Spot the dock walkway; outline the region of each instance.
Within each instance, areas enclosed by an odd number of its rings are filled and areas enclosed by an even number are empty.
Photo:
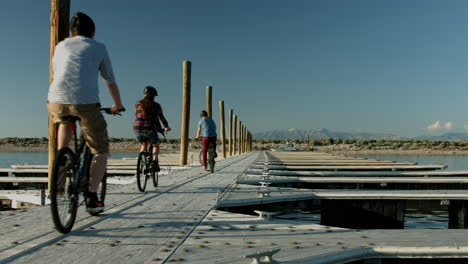
[[[107,211],[100,217],[89,216],[81,207],[73,231],[66,235],[54,231],[49,206],[35,209],[0,212],[0,263],[148,263],[154,263],[158,258],[160,264],[168,261],[173,252],[180,246],[213,208],[219,192],[235,181],[236,177],[241,173],[254,161],[258,154],[247,154],[218,162],[215,173],[211,174],[199,168],[178,172],[161,178],[158,190],[150,190],[145,193],[138,192],[135,184],[111,190],[106,201]]]
[[[81,207],[73,231],[63,236],[53,228],[49,206],[32,209],[0,212],[0,263],[189,263],[193,264],[220,263],[245,264],[252,263],[252,259],[244,256],[259,254],[261,256],[275,253],[272,258],[279,263],[339,264],[361,259],[378,258],[468,258],[468,229],[445,229],[433,230],[425,229],[407,230],[351,229],[326,226],[299,219],[295,220],[254,216],[216,210],[235,201],[236,205],[247,205],[246,201],[238,202],[244,198],[253,201],[266,200],[295,193],[295,201],[302,195],[319,197],[326,199],[342,198],[337,196],[340,192],[350,194],[348,190],[306,190],[290,188],[260,187],[242,183],[253,176],[247,176],[255,164],[267,163],[263,153],[250,153],[219,161],[213,174],[196,167],[160,177],[160,187],[156,190],[149,186],[146,193],[137,192],[136,184],[111,187],[106,202],[107,211],[99,217],[88,216]],[[432,198],[464,200],[468,198],[468,190],[448,190],[432,193]],[[382,191],[354,190],[354,195],[374,199],[384,199],[385,195],[403,194],[404,191]],[[451,179],[465,183],[460,173],[457,178],[440,176],[438,180]],[[262,191],[271,189],[270,196],[258,197]],[[415,192],[410,190],[405,195],[415,198]],[[332,159],[332,155],[322,154],[320,158]],[[428,198],[428,193],[423,190],[420,198]],[[283,177],[287,179],[292,177],[272,176],[276,179]],[[262,180],[256,174],[254,180]],[[372,179],[368,175],[363,180]],[[330,177],[336,179],[347,180],[343,178]],[[278,199],[283,202],[289,199]],[[426,177],[412,177],[422,179]]]

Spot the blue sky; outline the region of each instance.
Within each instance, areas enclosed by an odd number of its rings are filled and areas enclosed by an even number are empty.
[[[160,102],[173,129],[169,137],[177,138],[180,134],[182,79],[182,61],[192,61],[192,92],[191,135],[194,135],[199,111],[205,108],[205,86],[213,85],[214,120],[219,122],[218,101],[225,100],[226,111],[231,107],[253,133],[276,129],[303,128],[326,128],[339,131],[389,133],[407,137],[451,131],[465,131],[468,124],[468,1],[398,0],[387,1],[363,0],[296,0],[288,1],[266,0],[245,0],[229,1],[211,0],[183,1],[71,0],[71,13],[82,11],[94,18],[97,28],[95,39],[107,45],[124,103],[129,111],[122,117],[108,117],[110,135],[114,137],[132,137],[133,104],[141,98],[144,85],[152,85],[158,88]],[[47,136],[47,111],[45,105],[48,88],[50,1],[17,0],[1,2],[0,7],[0,30],[3,34],[0,43],[0,121],[2,125],[0,137],[23,136]],[[110,97],[100,81],[102,104],[111,105]]]

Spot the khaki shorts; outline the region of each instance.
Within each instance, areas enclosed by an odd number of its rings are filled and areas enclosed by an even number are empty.
[[[100,111],[100,104],[81,104],[77,105],[53,103],[48,102],[47,105],[51,118],[54,123],[67,123],[61,119],[67,116],[77,116],[83,134],[88,146],[93,154],[101,154],[109,152],[109,145],[107,129],[107,124],[103,116]]]

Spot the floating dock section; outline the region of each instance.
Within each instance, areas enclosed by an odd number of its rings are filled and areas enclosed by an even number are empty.
[[[269,263],[295,263],[336,264],[368,259],[377,261],[383,258],[468,258],[468,232],[464,216],[468,194],[465,189],[467,172],[446,172],[444,166],[411,164],[399,165],[390,161],[380,162],[319,153],[304,153],[258,152],[244,154],[217,161],[214,174],[207,172],[198,167],[177,171],[160,179],[160,187],[141,193],[137,191],[136,184],[118,185],[109,190],[105,213],[98,217],[89,216],[81,207],[73,232],[63,235],[54,230],[48,206],[31,209],[0,212],[0,263],[189,263],[193,264],[220,263]],[[384,220],[394,228],[401,222],[401,211],[409,200],[436,200],[448,205],[451,229],[395,229],[344,227],[343,224],[357,225],[356,219],[363,216]],[[319,222],[312,222],[306,219],[285,219],[277,208],[306,208],[319,206],[322,215]],[[295,170],[275,169],[285,164]],[[407,189],[399,189],[399,184],[409,184]],[[340,169],[322,170],[326,166]],[[301,165],[291,165],[296,159]],[[352,165],[345,165],[344,161],[352,161]],[[308,168],[299,171],[299,166]],[[403,166],[408,169],[394,169]],[[285,172],[299,173],[294,175]]]

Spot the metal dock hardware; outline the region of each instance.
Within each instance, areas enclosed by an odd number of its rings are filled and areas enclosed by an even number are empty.
[[[280,251],[280,249],[276,249],[274,250],[268,251],[252,254],[243,256],[246,258],[252,258],[253,260],[250,264],[270,263],[279,263],[272,259],[272,256]]]
[[[263,181],[258,182],[262,185],[259,187],[270,187],[268,186],[272,183],[264,181]]]
[[[268,221],[272,220],[274,215],[277,215],[281,213],[279,212],[270,212],[266,211],[254,210],[254,212],[258,214],[261,219]]]
[[[257,197],[261,198],[266,197],[270,197],[270,191],[263,191],[260,190],[256,192],[260,195]]]

